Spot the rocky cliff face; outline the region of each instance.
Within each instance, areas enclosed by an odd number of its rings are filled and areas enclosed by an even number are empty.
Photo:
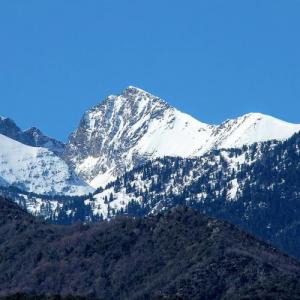
[[[147,159],[166,155],[185,156],[195,155],[203,142],[207,138],[211,126],[201,123],[189,116],[178,111],[159,98],[137,88],[129,87],[119,96],[109,96],[104,102],[88,111],[84,115],[77,130],[72,134],[66,147],[65,158],[80,176],[94,186],[103,185],[134,166]]]

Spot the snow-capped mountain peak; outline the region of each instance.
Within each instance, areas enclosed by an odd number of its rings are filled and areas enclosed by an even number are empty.
[[[86,112],[83,117],[77,130],[71,135],[65,151],[64,158],[83,179],[94,187],[103,186],[127,170],[149,159],[165,156],[172,156],[189,157],[202,155],[213,149],[241,147],[243,145],[275,139],[281,140],[289,138],[292,134],[300,130],[300,125],[288,123],[260,113],[250,113],[236,119],[228,120],[219,125],[211,125],[203,123],[188,115],[179,111],[160,98],[134,86],[129,86],[118,95],[111,95],[102,102]]]
[[[251,144],[255,142],[261,142],[271,140],[285,140],[300,130],[300,124],[292,124],[262,113],[249,113],[235,119],[229,120],[224,122],[214,130],[217,132],[216,139],[214,143],[214,147],[221,148],[225,148],[240,147],[246,144]]]
[[[65,152],[65,158],[73,167],[77,173],[93,186],[104,185],[110,180],[123,173],[125,169],[131,168],[145,159],[167,155],[191,156],[203,143],[202,139],[207,139],[209,125],[204,124],[187,115],[180,112],[168,104],[164,100],[138,88],[130,86],[123,91],[120,95],[107,97],[103,102],[85,113],[78,128],[71,136]],[[185,143],[180,142],[185,139]]]
[[[43,134],[38,128],[34,127],[24,131],[18,127],[14,121],[8,118],[0,116],[0,185],[16,185],[30,191],[45,193],[67,193],[76,194],[92,190],[89,185],[95,188],[105,185],[128,170],[149,160],[167,156],[176,156],[184,158],[201,156],[214,149],[239,148],[246,144],[250,144],[272,140],[284,140],[300,130],[300,124],[291,124],[261,113],[250,113],[234,119],[227,120],[219,125],[212,125],[203,123],[173,107],[162,99],[138,87],[129,86],[118,95],[110,95],[102,102],[85,112],[77,129],[71,134],[67,145]]]
[[[138,87],[136,87],[131,85],[127,87],[122,91],[121,95],[122,93],[123,95],[127,94],[149,94],[150,96],[150,93]]]
[[[120,93],[124,96],[124,99],[128,99],[129,94],[130,95],[135,97],[140,96],[148,96],[150,98],[156,98],[156,99],[166,103],[165,101],[155,96],[149,92],[142,89],[131,85],[127,87]],[[133,99],[135,98],[131,98],[131,100]]]

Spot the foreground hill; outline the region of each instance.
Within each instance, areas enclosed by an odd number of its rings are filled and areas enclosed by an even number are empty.
[[[0,198],[0,296],[21,292],[29,294],[70,294],[101,299],[150,299],[177,296],[177,299],[242,299],[265,298],[295,299],[300,298],[300,264],[295,260],[279,252],[272,247],[254,238],[230,224],[207,217],[188,208],[179,207],[162,214],[141,219],[121,218],[97,224],[64,226],[48,224],[26,213],[15,204]]]

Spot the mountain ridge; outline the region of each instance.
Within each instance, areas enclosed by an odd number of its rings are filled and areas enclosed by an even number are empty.
[[[4,135],[10,138],[29,146],[40,147],[46,148],[51,151],[57,155],[61,155],[64,151],[65,145],[64,143],[53,138],[46,136],[41,130],[36,127],[32,127],[23,131],[11,118],[0,116],[0,134]]]
[[[55,160],[62,159],[61,164],[66,163],[71,173],[75,174],[85,184],[94,188],[103,187],[127,171],[154,159],[165,156],[184,157],[199,157],[215,149],[230,148],[239,148],[245,145],[272,140],[285,140],[300,129],[300,124],[294,124],[282,121],[271,116],[258,113],[250,113],[235,119],[229,119],[218,125],[205,124],[169,105],[166,101],[143,90],[129,85],[120,94],[108,96],[105,100],[85,112],[78,127],[71,135],[66,145],[46,136],[37,128],[33,127],[27,130],[23,131],[9,118],[0,117],[0,133],[23,144],[50,150],[56,156]],[[0,171],[0,177],[4,177],[0,184],[5,185],[7,181],[21,188],[23,182],[10,182]],[[28,186],[27,180],[30,169],[22,171],[24,175],[24,187]],[[54,177],[57,171],[54,166],[51,170]],[[40,188],[36,193],[44,193]],[[11,167],[8,164],[4,173]],[[54,181],[59,182],[58,177]]]
[[[174,156],[187,157],[200,156],[213,149],[241,147],[245,144],[250,144],[274,139],[283,140],[300,130],[300,124],[294,124],[282,121],[273,117],[259,113],[250,113],[235,119],[225,121],[219,125],[212,125],[203,123],[171,106],[165,101],[139,88],[128,86],[121,94],[108,96],[104,101],[85,112],[78,127],[71,135],[66,147],[64,157],[78,175],[95,188],[105,185],[127,170],[137,166],[149,159],[166,156]]]

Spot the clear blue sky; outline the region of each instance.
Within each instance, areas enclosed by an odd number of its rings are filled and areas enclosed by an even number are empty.
[[[110,94],[116,94],[129,85],[135,85],[162,97],[171,104],[205,122],[215,123],[253,111],[267,113],[292,122],[300,122],[300,0],[233,0],[79,0],[0,0],[0,115],[12,117],[21,127],[37,126],[47,134],[65,140],[70,132],[76,127],[83,112]]]

